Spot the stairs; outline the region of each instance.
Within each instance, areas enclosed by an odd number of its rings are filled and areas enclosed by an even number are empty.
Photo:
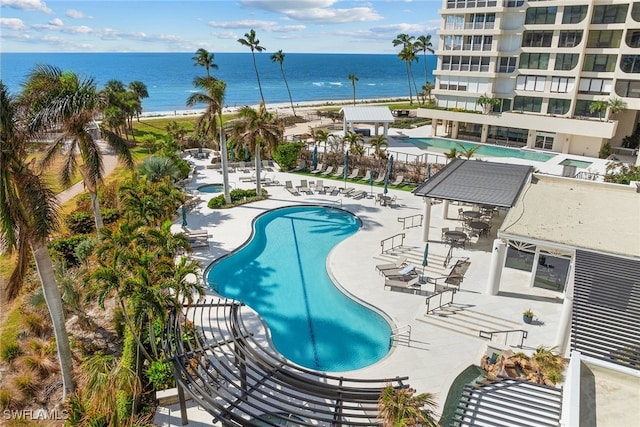
[[[452,305],[437,309],[431,314],[426,314],[422,317],[415,319],[418,321],[465,335],[479,338],[480,331],[499,331],[506,330],[521,329],[521,324],[509,320],[470,309],[464,304],[453,303]],[[518,333],[511,333],[509,334],[498,334],[494,335],[492,342],[499,344],[516,346],[520,344],[521,335]]]

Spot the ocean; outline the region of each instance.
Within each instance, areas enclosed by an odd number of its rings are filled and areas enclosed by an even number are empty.
[[[84,78],[93,77],[100,89],[108,81],[113,79],[122,81],[125,85],[134,80],[142,81],[147,86],[150,97],[143,100],[143,113],[183,111],[187,109],[185,102],[190,93],[197,92],[192,83],[194,77],[207,75],[204,68],[194,66],[193,53],[0,53],[0,77],[12,94],[17,94],[32,68],[38,64],[54,65],[64,70],[72,70]],[[405,64],[392,54],[337,54],[285,53],[284,67],[294,104],[304,102],[338,100],[348,101],[353,99],[353,89],[348,76],[352,73],[357,76],[356,99],[374,99],[408,97],[409,92]],[[226,107],[237,107],[245,105],[258,105],[260,98],[251,52],[241,53],[215,53],[214,62],[219,66],[218,70],[211,70],[211,74],[227,83],[225,101]],[[256,53],[256,59],[266,104],[289,104],[289,98],[282,76],[279,64],[270,60],[271,52]],[[424,84],[424,67],[422,54],[412,66],[418,89]],[[428,79],[433,82],[432,71],[436,64],[436,56],[427,55]],[[205,107],[197,105],[194,109]]]

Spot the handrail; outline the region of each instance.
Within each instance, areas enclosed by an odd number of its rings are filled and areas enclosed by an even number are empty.
[[[398,216],[397,221],[402,223],[403,225],[403,230],[407,228],[419,227],[422,226],[423,215],[421,214],[417,214],[415,215],[404,217],[399,217]],[[407,224],[407,220],[410,220],[410,224],[408,227]],[[416,218],[418,218],[418,222],[416,225]]]
[[[427,308],[426,314],[429,314],[439,308],[443,307],[444,305],[448,305],[453,304],[454,295],[458,291],[454,288],[447,288],[436,292],[434,294],[427,296],[425,301]],[[451,300],[448,302],[442,303],[442,297],[446,292],[451,292]],[[430,307],[430,300],[437,296],[439,297],[438,306],[433,308]]]
[[[381,240],[380,244],[382,249],[381,250],[382,255],[386,252],[399,247],[402,247],[404,242],[405,234],[406,233],[400,233],[385,239]],[[385,244],[390,241],[391,243],[391,247],[387,249],[385,249]],[[396,244],[395,238],[396,239],[397,238],[400,237],[400,244]]]
[[[499,334],[505,334],[505,339],[504,343],[506,346],[508,339],[509,333],[520,332],[521,334],[520,345],[517,347],[522,349],[524,341],[528,335],[528,331],[521,329],[510,329],[512,330],[489,331],[479,330],[479,337],[488,339],[492,341],[494,335]]]
[[[390,340],[393,341],[393,340],[401,335],[401,332],[405,331],[408,336],[407,341],[409,344],[411,341],[411,335],[412,329],[411,325],[407,325],[409,324],[392,329],[391,332]]]

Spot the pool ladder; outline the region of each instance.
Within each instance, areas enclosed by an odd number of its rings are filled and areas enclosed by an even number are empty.
[[[390,345],[391,346],[393,345],[394,341],[400,343],[404,343],[410,346],[411,340],[411,325],[404,325],[391,330]]]

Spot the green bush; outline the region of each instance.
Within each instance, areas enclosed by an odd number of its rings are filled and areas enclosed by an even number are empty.
[[[85,240],[90,239],[90,237],[82,235],[67,237],[58,239],[49,243],[48,247],[53,253],[53,257],[63,262],[66,268],[74,267],[80,265],[81,261],[76,257],[75,250],[80,243]]]
[[[210,199],[208,203],[208,207],[211,209],[217,209],[222,207],[226,204],[225,203],[224,195],[220,195]]]
[[[287,143],[281,144],[274,150],[273,155],[274,160],[276,161],[283,171],[287,171],[292,169],[297,166],[297,161],[302,150],[305,145],[301,142],[293,142],[291,143]]]
[[[145,372],[150,383],[155,390],[161,390],[173,387],[174,385],[174,381],[170,363],[160,360],[156,360],[151,363]]]
[[[76,234],[88,234],[94,232],[95,226],[94,221],[92,213],[85,211],[75,211],[65,218],[65,221],[71,233]]]
[[[230,192],[231,204],[236,205],[244,203],[250,201],[262,199],[262,198],[267,196],[268,192],[264,189],[262,189],[262,196],[257,198],[256,194],[257,194],[255,189],[235,189]],[[220,195],[210,199],[207,206],[212,209],[223,208],[225,205],[224,195]]]
[[[97,243],[95,239],[91,238],[87,238],[79,243],[74,250],[74,254],[77,259],[82,263],[86,263],[88,259],[91,255]]]
[[[113,224],[117,222],[121,217],[121,216],[120,212],[116,209],[105,209],[101,211],[103,222],[106,225]]]
[[[22,354],[19,344],[16,342],[11,342],[3,345],[0,355],[3,361],[9,363],[16,359],[16,358]]]

